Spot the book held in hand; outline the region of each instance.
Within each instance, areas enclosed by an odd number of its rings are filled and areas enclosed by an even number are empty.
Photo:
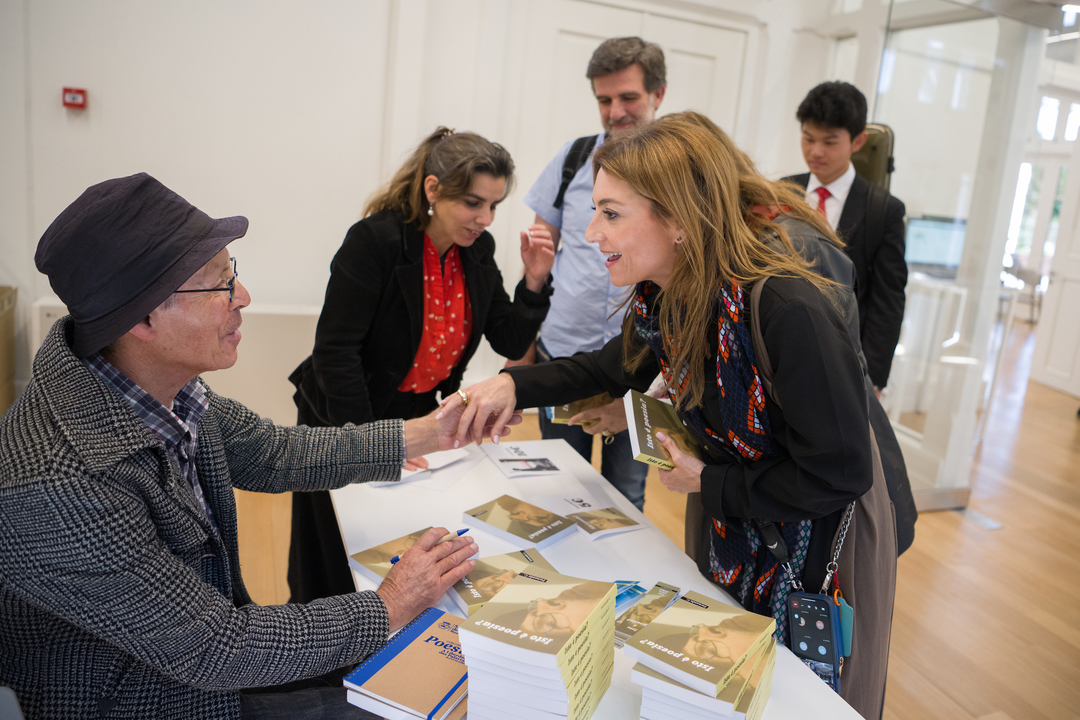
[[[658,430],[673,438],[683,452],[701,460],[702,454],[701,447],[671,404],[663,400],[646,395],[632,389],[623,398],[628,425],[629,436],[634,459],[669,471],[675,468],[669,455],[655,435]]]
[[[504,495],[487,503],[464,512],[463,519],[466,523],[503,539],[523,549],[528,547],[545,548],[575,532],[576,524],[567,518],[508,495]]]
[[[472,615],[500,591],[515,577],[522,572],[527,572],[532,568],[540,568],[555,571],[551,565],[535,547],[501,555],[477,559],[474,569],[452,587],[448,594],[457,607],[468,615]]]
[[[684,594],[624,644],[623,651],[628,657],[702,693],[716,697],[738,672],[750,657],[769,641],[775,629],[775,620],[691,591]]]
[[[467,671],[459,640],[459,626],[466,620],[429,607],[389,639],[385,645],[371,654],[344,678],[344,685],[349,689],[348,700],[352,704],[392,720],[411,720],[415,718],[429,718],[433,720],[455,720],[464,715],[466,708],[464,699],[468,691]]]
[[[611,395],[607,392],[594,396],[563,405],[550,407],[549,420],[554,424],[568,424],[570,418],[582,412],[607,405],[614,401]],[[580,427],[587,427],[597,421],[594,420],[590,422],[580,423]]]

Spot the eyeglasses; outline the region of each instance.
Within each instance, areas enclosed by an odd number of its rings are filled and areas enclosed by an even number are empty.
[[[176,293],[219,292],[228,291],[229,295],[229,302],[232,302],[234,295],[236,280],[238,276],[237,267],[237,261],[235,257],[230,258],[232,266],[232,277],[226,282],[226,287],[200,289],[178,290],[173,292]]]

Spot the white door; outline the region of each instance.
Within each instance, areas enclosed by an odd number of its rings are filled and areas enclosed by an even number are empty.
[[[518,189],[499,212],[509,218],[508,227],[516,231],[530,225],[535,214],[519,201],[561,146],[575,138],[602,131],[597,104],[585,75],[590,58],[599,44],[611,37],[638,36],[663,47],[667,68],[667,90],[659,115],[690,109],[704,113],[739,141],[746,132],[754,86],[759,29],[703,13],[675,11],[656,4],[649,13],[644,3],[634,3],[634,9],[579,0],[531,0],[528,6],[519,92],[520,97],[513,154],[517,169]],[[505,242],[497,246],[497,260],[510,291],[521,275],[522,269],[517,243]],[[493,374],[504,362],[484,344],[469,368],[466,382]]]
[[[1073,200],[1063,203],[1061,219],[1047,292],[1043,302],[1037,333],[1037,341],[1032,363],[1031,378],[1058,390],[1080,397],[1080,319],[1077,314],[1080,303],[1080,205],[1075,201],[1080,195],[1080,152],[1075,152],[1069,166],[1065,197]]]
[[[530,60],[524,64],[515,160],[522,190],[527,189],[562,145],[578,137],[601,131],[598,109],[585,73],[592,52],[607,38],[636,35],[662,46],[667,64],[667,91],[659,115],[693,108],[707,115],[738,140],[750,102],[746,98],[752,93],[754,64],[748,61],[757,42],[757,29],[705,16],[670,16],[597,4],[578,0],[532,0],[529,6],[525,56]],[[509,251],[498,259],[506,277],[518,277],[521,260]],[[512,227],[526,227],[534,214],[519,202],[509,208],[513,218]]]

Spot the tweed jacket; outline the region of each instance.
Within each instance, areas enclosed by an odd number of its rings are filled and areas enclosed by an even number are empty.
[[[328,489],[354,482],[397,478],[404,453],[401,420],[340,428],[277,427],[235,402],[208,391],[209,409],[200,423],[196,465],[219,529],[200,511],[191,488],[158,441],[116,392],[109,388],[69,350],[70,317],[56,322],[33,364],[34,377],[21,398],[0,421],[0,684],[13,687],[28,718],[239,718],[239,689],[279,684],[319,674],[358,660],[382,644],[388,633],[387,611],[375,592],[360,592],[301,605],[261,607],[251,602],[240,574],[234,489],[276,493],[299,489]]]

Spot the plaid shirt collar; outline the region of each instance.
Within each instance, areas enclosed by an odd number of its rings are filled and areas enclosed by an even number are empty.
[[[111,364],[98,352],[83,361],[122,396],[136,414],[159,439],[170,449],[179,446],[187,439],[193,444],[197,441],[197,425],[209,407],[205,389],[198,379],[190,380],[176,395],[172,409],[167,408]]]

